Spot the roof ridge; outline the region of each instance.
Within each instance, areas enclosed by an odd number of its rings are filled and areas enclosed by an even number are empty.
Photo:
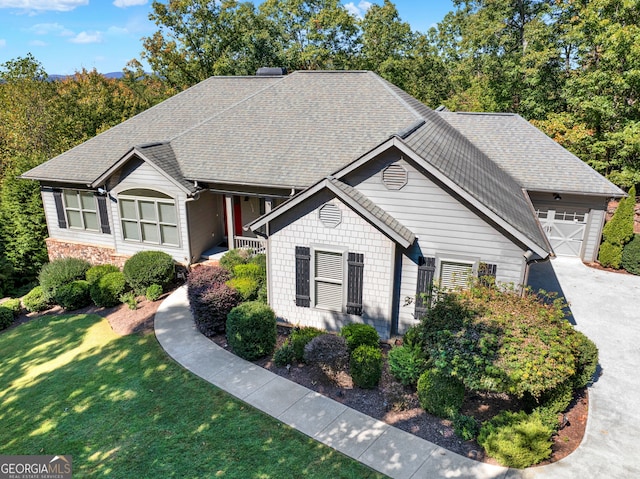
[[[396,92],[392,89],[390,83],[382,77],[371,71],[367,71],[367,73],[379,82],[401,105],[405,106],[408,110],[412,112],[416,118],[416,120],[425,119],[423,115],[422,115]]]

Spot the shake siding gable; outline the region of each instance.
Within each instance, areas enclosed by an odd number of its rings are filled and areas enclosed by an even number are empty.
[[[524,251],[496,228],[438,185],[410,161],[404,159],[398,150],[390,149],[360,168],[348,174],[343,180],[355,187],[376,204],[414,233],[417,238],[416,244],[403,253],[398,321],[398,332],[402,333],[410,326],[416,323],[414,304],[404,305],[404,298],[415,298],[418,276],[418,266],[421,257],[437,257],[435,282],[438,280],[439,262],[443,259],[465,261],[492,263],[497,266],[497,281],[518,284],[524,281],[525,268]],[[394,163],[401,165],[408,171],[408,183],[400,190],[390,190],[383,185],[381,173],[385,167]]]
[[[339,200],[321,195],[320,197],[302,204],[278,218],[278,225],[272,225],[269,241],[270,303],[278,317],[291,323],[337,331],[345,324],[353,322],[362,322],[373,325],[383,338],[388,338],[391,332],[393,277],[393,261],[395,250],[393,242]],[[350,296],[345,288],[344,301],[344,312],[332,311],[309,307],[296,306],[296,265],[297,261],[296,247],[308,248],[312,256],[314,248],[321,249],[345,250],[345,287],[348,280],[348,253],[357,253],[351,257],[354,264],[363,259],[362,276],[355,270],[350,271],[357,281],[362,280],[362,315],[347,313],[347,303],[352,303],[352,311],[359,312],[357,295]],[[334,228],[327,228],[319,221],[318,208],[329,200],[341,210],[342,222]]]

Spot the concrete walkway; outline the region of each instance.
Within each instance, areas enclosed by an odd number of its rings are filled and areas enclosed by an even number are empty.
[[[317,440],[393,478],[476,478],[480,479],[557,478],[617,478],[640,477],[640,422],[635,408],[640,389],[635,373],[640,370],[640,326],[634,320],[640,313],[640,278],[606,273],[589,269],[576,260],[558,259],[551,265],[541,265],[532,272],[532,280],[551,291],[550,285],[560,286],[571,303],[579,328],[598,343],[604,374],[590,391],[591,409],[585,439],[578,450],[560,462],[547,466],[520,471],[476,462],[365,415],[241,359],[216,345],[196,330],[188,306],[185,287],[176,291],[163,302],[155,316],[155,332],[160,344],[171,357],[190,371],[247,403]],[[617,301],[619,289],[624,289],[624,302]],[[607,305],[615,305],[616,314],[608,313]]]

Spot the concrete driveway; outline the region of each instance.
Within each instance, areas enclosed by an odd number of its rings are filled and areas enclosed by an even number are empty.
[[[532,268],[530,282],[532,286],[550,291],[556,290],[563,294],[569,303],[576,327],[594,341],[599,349],[601,375],[589,390],[590,412],[584,440],[578,449],[568,457],[552,465],[520,471],[512,477],[510,471],[506,477],[570,479],[581,478],[640,478],[640,276],[605,272],[587,267],[576,258],[557,258],[549,262],[536,265]]]

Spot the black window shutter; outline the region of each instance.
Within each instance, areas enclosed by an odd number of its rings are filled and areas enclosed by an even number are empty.
[[[487,285],[491,285],[495,283],[495,281],[497,270],[497,265],[493,264],[486,263],[480,262],[478,270],[478,277],[481,284]]]
[[[100,222],[101,232],[105,234],[111,234],[110,227],[108,212],[107,207],[107,200],[106,196],[96,195],[97,202],[98,206],[98,210]]]
[[[356,253],[348,253],[348,275],[347,298],[347,314],[363,315],[363,303],[362,299],[363,293],[363,277],[364,255]]]
[[[431,302],[433,282],[435,273],[435,268],[436,258],[426,257],[420,257],[419,261],[417,283],[416,291],[415,308],[414,316],[419,319],[426,313]]]
[[[310,307],[310,248],[308,247],[296,246],[295,252],[296,256],[296,305],[302,307]]]
[[[62,197],[62,191],[58,189],[54,189],[53,192],[54,199],[58,220],[58,227],[65,229],[67,228],[67,224]]]

